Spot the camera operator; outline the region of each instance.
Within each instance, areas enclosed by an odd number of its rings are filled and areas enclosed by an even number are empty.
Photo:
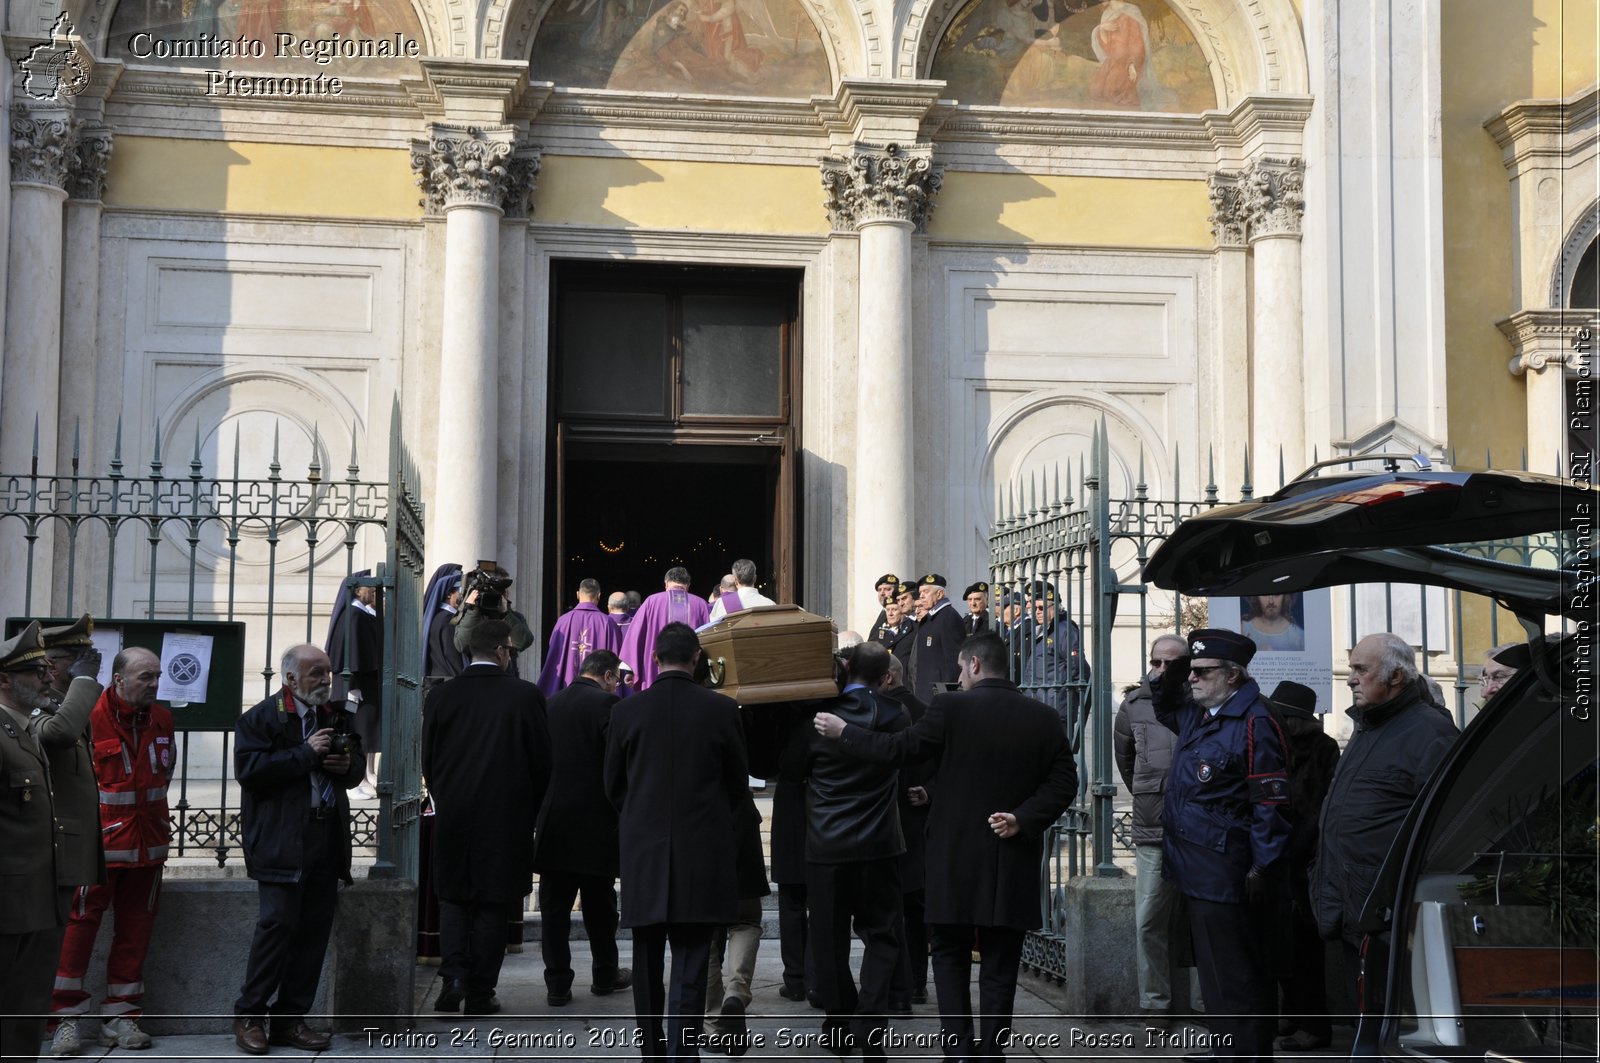
[[[461,654],[470,654],[472,628],[482,619],[505,621],[511,629],[507,641],[514,652],[509,674],[516,675],[515,657],[534,642],[534,636],[524,615],[514,609],[507,593],[513,581],[509,573],[492,560],[480,560],[476,568],[466,573],[462,582],[462,603],[460,611],[454,619],[454,646]]]
[[[281,664],[284,687],[243,714],[235,728],[235,774],[243,792],[241,812],[243,846],[248,875],[258,882],[261,906],[232,1028],[238,1048],[249,1054],[266,1055],[270,1045],[286,1045],[309,1051],[325,1051],[332,1043],[328,1035],[305,1024],[305,1015],[314,1000],[333,921],[339,881],[351,885],[348,791],[361,783],[366,761],[356,737],[345,732],[335,710],[328,709],[334,673],[328,656],[315,645],[297,645],[285,651]],[[270,1034],[264,1025],[269,1011],[273,1018]]]

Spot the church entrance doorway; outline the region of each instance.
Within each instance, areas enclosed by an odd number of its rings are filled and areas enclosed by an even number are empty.
[[[565,262],[554,265],[552,290],[553,467],[547,494],[547,574],[553,576],[542,610],[546,628],[572,604],[577,581],[594,577],[608,594],[619,589],[655,593],[667,569],[679,564],[691,572],[693,593],[708,596],[736,558],[751,558],[759,569],[762,592],[779,601],[793,601],[798,584],[795,503],[799,352],[797,319],[800,276],[799,271],[652,266]]]

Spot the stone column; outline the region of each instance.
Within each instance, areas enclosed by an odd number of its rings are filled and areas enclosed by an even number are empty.
[[[849,156],[829,155],[821,163],[826,205],[834,229],[858,232],[860,257],[855,453],[851,534],[851,562],[857,575],[908,571],[915,562],[914,419],[905,405],[911,401],[913,373],[912,322],[912,233],[924,230],[943,177],[926,150],[908,151],[892,143],[880,148],[857,144]],[[886,403],[909,414],[885,419],[881,415]]]
[[[1279,480],[1280,451],[1285,477],[1295,477],[1308,463],[1301,284],[1301,226],[1304,207],[1304,169],[1302,160],[1262,158],[1252,161],[1240,177],[1240,191],[1248,216],[1248,236],[1252,259],[1253,301],[1251,359],[1251,444],[1254,484],[1261,490],[1276,490]]]
[[[1596,325],[1594,310],[1537,309],[1520,311],[1496,323],[1516,351],[1507,368],[1512,374],[1525,377],[1527,422],[1527,468],[1532,472],[1572,474],[1567,448],[1569,426],[1566,405],[1567,378],[1592,369],[1592,355]],[[1513,467],[1516,455],[1496,459],[1500,467]]]
[[[508,178],[500,227],[499,316],[500,369],[498,395],[498,417],[502,430],[498,436],[497,489],[499,503],[496,558],[518,578],[518,598],[527,604],[538,600],[532,578],[537,573],[518,556],[526,491],[543,479],[524,476],[521,427],[525,416],[527,267],[529,236],[530,199],[541,164],[540,149],[526,144],[515,146],[508,165]]]
[[[100,255],[100,229],[107,170],[113,145],[112,131],[101,124],[80,126],[74,139],[67,184],[60,378],[60,406],[62,416],[56,441],[56,468],[69,472],[75,456],[93,465],[97,363],[97,337]]]
[[[1217,354],[1213,379],[1202,382],[1202,394],[1209,396],[1209,412],[1202,411],[1201,428],[1209,449],[1194,456],[1197,478],[1189,482],[1204,484],[1213,473],[1226,498],[1237,497],[1244,471],[1243,456],[1249,446],[1251,417],[1249,290],[1249,264],[1247,246],[1248,215],[1238,173],[1220,172],[1209,177],[1210,219],[1216,244],[1214,317]]]
[[[499,230],[510,174],[513,127],[481,127],[435,124],[427,139],[413,142],[412,167],[418,173],[426,209],[446,216],[446,239],[439,380],[438,464],[438,519],[429,521],[430,546],[438,539],[437,557],[454,560],[470,568],[478,559],[493,557],[498,549],[499,400],[497,395],[499,360]]]

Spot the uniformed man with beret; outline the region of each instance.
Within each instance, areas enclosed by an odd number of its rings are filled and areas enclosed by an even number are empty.
[[[1257,647],[1244,635],[1218,629],[1199,629],[1188,636],[1189,656],[1170,663],[1156,688],[1154,706],[1158,720],[1177,734],[1163,805],[1163,872],[1188,899],[1198,975],[1218,1059],[1271,1058],[1277,1009],[1268,935],[1274,926],[1273,897],[1290,838],[1285,736],[1255,681],[1245,671]]]
[[[15,638],[0,644],[0,782],[0,853],[5,854],[6,866],[0,874],[0,1016],[0,1057],[34,1059],[39,1051],[71,890],[59,884],[57,839],[60,831],[46,753],[29,726],[33,712],[53,708],[48,682],[49,669],[37,622],[30,622]]]
[[[929,572],[918,581],[917,590],[918,601],[924,611],[918,622],[908,670],[908,685],[917,698],[926,701],[943,690],[935,685],[956,682],[960,674],[957,658],[960,647],[966,637],[963,624],[958,612],[947,597],[945,576]]]
[[[880,611],[868,634],[868,641],[882,642],[882,632],[886,619],[887,603],[896,596],[902,583],[899,577],[892,572],[884,574],[877,579],[874,586],[880,605]],[[909,618],[909,609],[905,613]]]
[[[1023,627],[1017,648],[1020,652],[1020,686],[1031,696],[1050,704],[1056,709],[1069,736],[1076,732],[1080,707],[1088,691],[1091,672],[1083,652],[1081,631],[1077,623],[1058,607],[1056,586],[1046,581],[1036,581],[1029,592],[1032,616]]]
[[[966,637],[970,637],[990,628],[990,619],[988,611],[989,583],[980,580],[968,586],[964,592],[963,597],[967,606],[967,612],[963,619]]]
[[[908,668],[917,627],[916,621],[902,605],[900,593],[903,589],[908,595],[912,590],[906,583],[898,583],[884,606],[884,620],[879,629],[877,641],[890,651],[900,662],[903,670]]]

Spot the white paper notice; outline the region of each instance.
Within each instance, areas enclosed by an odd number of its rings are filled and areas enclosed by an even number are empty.
[[[158,700],[180,705],[205,701],[211,663],[213,637],[209,635],[166,633],[163,637],[161,657],[161,677],[156,696]]]
[[[120,628],[96,627],[91,636],[93,647],[101,653],[101,659],[97,680],[103,689],[111,685],[112,667],[115,658],[122,648],[122,633]]]

